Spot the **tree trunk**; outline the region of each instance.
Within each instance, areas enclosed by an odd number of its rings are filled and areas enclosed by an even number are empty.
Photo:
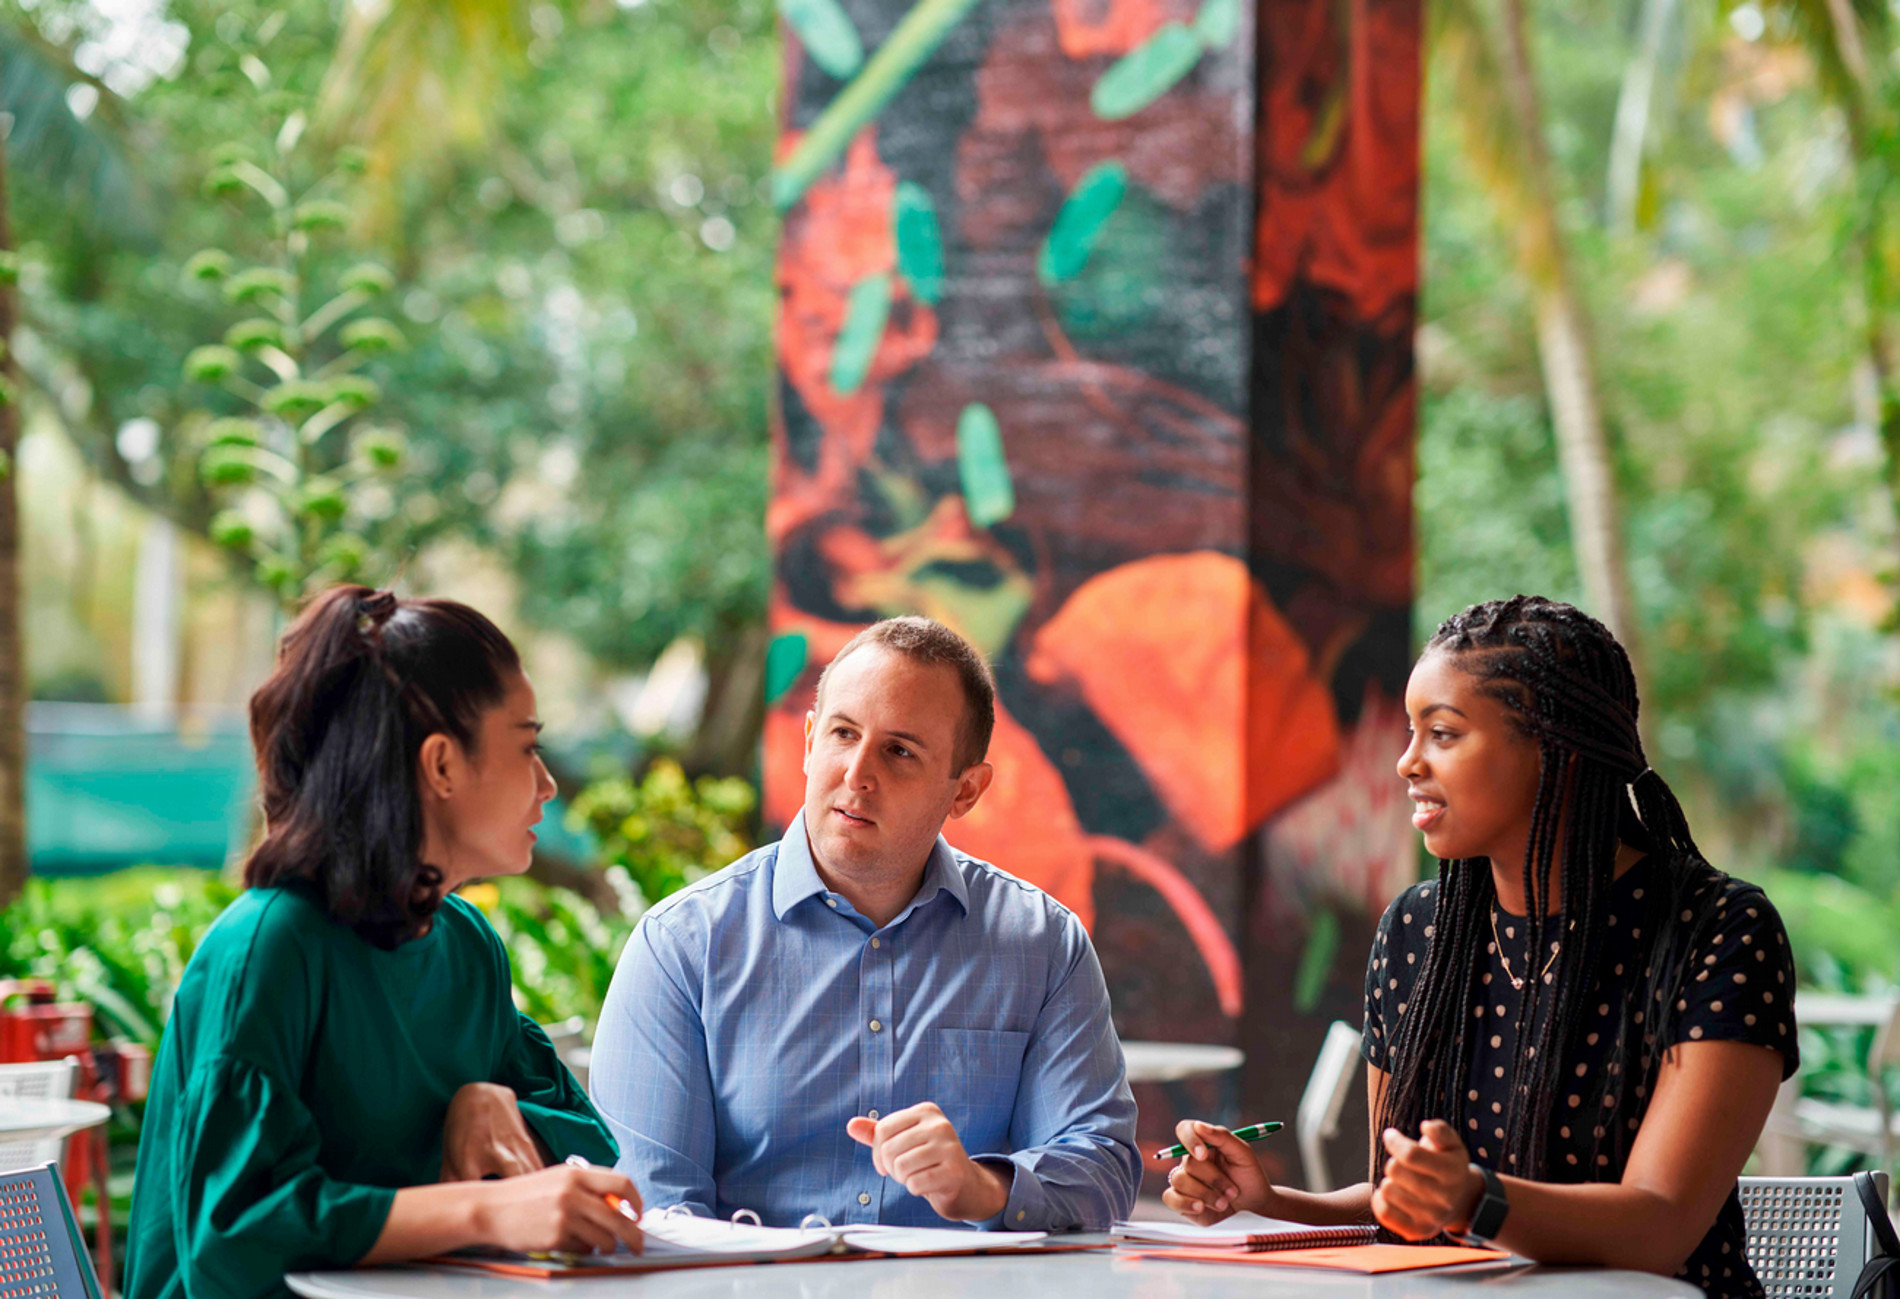
[[[699,728],[684,754],[684,764],[690,772],[726,775],[749,773],[757,760],[764,715],[764,665],[769,638],[762,623],[719,637],[720,647],[709,656],[707,698]]]
[[[1636,620],[1620,535],[1620,514],[1585,311],[1571,279],[1568,252],[1559,220],[1542,129],[1541,104],[1528,44],[1524,0],[1503,0],[1504,72],[1507,93],[1523,136],[1525,227],[1520,233],[1521,254],[1535,290],[1539,352],[1565,483],[1573,543],[1588,604],[1624,644],[1642,681]]]
[[[25,764],[24,697],[24,662],[19,623],[19,530],[16,487],[17,449],[21,428],[20,402],[21,380],[11,349],[17,315],[16,289],[5,276],[0,276],[0,471],[0,592],[0,907],[10,902],[20,893],[27,875],[24,798]],[[8,214],[6,132],[0,132],[0,259],[15,249]]]
[[[1663,44],[1679,7],[1678,0],[1642,0],[1637,48],[1626,70],[1617,103],[1607,175],[1606,208],[1609,227],[1618,234],[1632,232],[1640,189],[1641,165]]]

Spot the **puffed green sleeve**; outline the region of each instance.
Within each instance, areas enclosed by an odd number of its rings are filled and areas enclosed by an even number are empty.
[[[502,1075],[496,1081],[514,1090],[522,1116],[558,1160],[577,1153],[597,1165],[612,1166],[618,1159],[618,1148],[597,1111],[538,1024],[516,1011],[516,1033],[503,1058]]]
[[[338,1182],[318,1167],[319,1129],[297,1092],[251,1062],[228,1054],[199,1061],[187,1083],[183,1112],[175,1126],[174,1166],[182,1173],[178,1190],[184,1199],[174,1212],[176,1258],[188,1295],[224,1299],[281,1294],[285,1272],[350,1266],[368,1252],[380,1234],[396,1197],[393,1189]]]

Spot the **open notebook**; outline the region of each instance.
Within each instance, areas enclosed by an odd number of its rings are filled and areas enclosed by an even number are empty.
[[[600,1255],[520,1254],[491,1250],[462,1251],[424,1261],[519,1276],[552,1279],[621,1275],[686,1267],[795,1261],[825,1256],[858,1257],[943,1255],[1028,1250],[1062,1250],[1073,1247],[1048,1243],[1045,1232],[985,1232],[876,1225],[816,1226],[781,1228],[695,1217],[680,1213],[648,1213],[640,1220],[646,1243],[643,1255],[621,1252]]]
[[[1368,1244],[1373,1241],[1377,1229],[1370,1225],[1314,1226],[1242,1212],[1205,1227],[1182,1221],[1117,1221],[1111,1232],[1117,1246],[1154,1250],[1166,1248],[1225,1249],[1243,1252]]]

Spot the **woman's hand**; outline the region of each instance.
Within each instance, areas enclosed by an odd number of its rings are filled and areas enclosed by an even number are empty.
[[[491,1176],[509,1178],[540,1170],[547,1162],[520,1113],[514,1091],[504,1086],[483,1082],[464,1085],[452,1097],[443,1126],[443,1156],[440,1180],[444,1182],[476,1180]]]
[[[1240,1210],[1271,1214],[1275,1193],[1253,1149],[1224,1127],[1196,1120],[1183,1120],[1177,1124],[1177,1141],[1189,1151],[1180,1164],[1170,1171],[1162,1202],[1198,1225],[1211,1225]]]
[[[638,1212],[642,1202],[632,1180],[609,1169],[564,1164],[483,1186],[474,1224],[481,1243],[519,1252],[611,1252],[622,1243],[635,1254],[643,1251],[643,1237],[637,1222],[608,1205],[608,1195],[618,1196]]]
[[[1483,1181],[1469,1163],[1466,1149],[1453,1128],[1443,1120],[1431,1119],[1422,1124],[1420,1140],[1412,1140],[1394,1128],[1387,1128],[1382,1137],[1388,1157],[1383,1178],[1373,1192],[1371,1203],[1376,1221],[1406,1240],[1428,1239],[1447,1229],[1462,1232],[1468,1228],[1470,1216],[1482,1192]]]

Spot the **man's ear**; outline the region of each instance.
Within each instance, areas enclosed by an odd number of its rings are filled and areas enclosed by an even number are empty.
[[[453,738],[441,731],[427,736],[421,746],[418,758],[418,778],[421,792],[446,800],[452,795],[458,774],[460,750]]]
[[[975,807],[983,794],[989,787],[995,775],[993,765],[984,760],[969,767],[958,778],[957,795],[949,814],[951,819],[961,818]]]
[[[804,745],[801,763],[801,769],[805,774],[809,774],[809,767],[815,730],[816,716],[815,710],[808,710],[804,723]]]

